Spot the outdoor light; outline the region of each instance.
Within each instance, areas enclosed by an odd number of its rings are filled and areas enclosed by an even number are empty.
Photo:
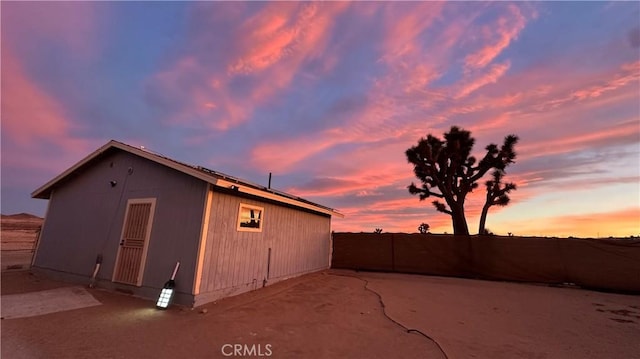
[[[173,297],[174,293],[175,282],[174,280],[179,267],[181,262],[177,262],[170,280],[166,282],[158,298],[156,305],[157,309],[166,309],[169,305]]]
[[[174,291],[173,288],[163,288],[156,304],[157,307],[162,309],[166,309],[168,306],[173,296]]]

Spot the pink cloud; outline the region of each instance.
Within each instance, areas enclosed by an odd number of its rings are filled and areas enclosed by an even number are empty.
[[[373,100],[369,100],[366,105],[356,110],[349,120],[342,123],[340,128],[330,128],[317,133],[301,135],[295,138],[286,140],[266,141],[255,146],[252,151],[252,162],[257,166],[272,168],[279,171],[286,171],[301,164],[303,161],[341,144],[371,144],[377,142],[380,138],[384,138],[388,141],[395,138],[399,138],[403,133],[396,125],[393,118],[396,114],[393,102],[381,96]],[[368,152],[366,156],[375,156],[381,148],[376,148],[376,150]],[[405,149],[399,148],[396,143],[395,152],[401,156]],[[290,151],[293,147],[296,151]]]
[[[84,148],[85,140],[71,138],[70,133],[77,129],[66,113],[65,109],[54,99],[38,87],[26,74],[18,61],[9,50],[5,49],[2,53],[2,118],[3,132],[17,145],[25,148],[41,142],[55,142],[59,146],[69,151],[74,151]]]
[[[176,61],[171,68],[153,77],[151,83],[162,97],[168,99],[177,98],[175,109],[171,110],[168,121],[177,124],[184,123],[224,131],[247,121],[258,107],[277,97],[281,91],[286,90],[305,62],[320,57],[325,51],[337,16],[348,7],[349,3],[338,2],[334,3],[269,3],[256,14],[232,31],[228,53],[224,54],[223,63],[213,67],[197,49],[207,48],[206,43],[209,39],[198,37],[192,38],[194,50]],[[232,85],[238,81],[247,81],[251,83],[244,92],[233,91]]]
[[[586,104],[596,104],[600,106],[607,105],[605,96],[617,96],[620,91],[626,91],[627,95],[635,93],[636,97],[640,78],[640,62],[624,63],[618,67],[599,72],[594,72],[587,75],[574,74],[562,68],[551,68],[525,74],[521,80],[534,82],[540,88],[535,100],[529,103],[532,110],[548,112],[552,110],[560,109],[578,105],[582,107]],[[635,84],[635,89],[628,89]],[[520,84],[510,84],[515,87]],[[506,82],[504,86],[510,86]]]
[[[551,67],[535,68],[522,72],[506,75],[493,85],[464,98],[460,98],[431,118],[453,119],[461,117],[473,124],[467,127],[478,135],[480,140],[498,141],[508,133],[525,134],[522,146],[537,147],[541,150],[545,150],[550,140],[549,135],[539,139],[541,123],[555,124],[556,130],[552,136],[551,145],[555,152],[565,141],[564,136],[574,137],[577,131],[568,125],[577,118],[597,124],[598,132],[604,123],[595,119],[596,114],[600,113],[605,109],[637,103],[637,98],[640,73],[636,62],[619,65],[609,70],[585,75],[568,72],[565,76],[558,73],[566,70]],[[633,119],[612,111],[608,119],[609,123],[631,123]],[[612,139],[632,136],[633,132],[633,125],[627,125],[628,133],[617,131]],[[567,144],[575,151],[585,147],[570,140]],[[599,139],[585,137],[584,141],[597,141],[602,144],[606,141],[605,137]],[[590,128],[586,124],[577,130],[584,130]],[[489,136],[499,136],[494,139]]]
[[[497,24],[484,25],[482,33],[488,34],[492,42],[486,45],[476,52],[466,56],[465,61],[465,66],[471,70],[485,67],[493,61],[513,40],[517,39],[518,34],[523,30],[526,24],[527,20],[518,7],[512,4],[508,5],[508,13],[502,16],[497,20]]]
[[[322,137],[312,138],[289,139],[284,141],[266,142],[262,143],[255,146],[252,151],[251,160],[254,164],[263,168],[269,168],[277,172],[286,172],[296,164],[311,156],[335,145],[336,141],[332,141],[327,135]]]
[[[444,4],[437,2],[423,2],[421,3],[413,3],[411,7],[395,6],[389,4],[384,8],[385,12],[385,17],[383,23],[385,30],[385,36],[382,43],[383,61],[394,63],[403,57],[414,56],[421,53],[424,46],[422,36],[425,31],[429,28],[442,11]]]
[[[292,19],[296,14],[296,3],[283,3],[276,7],[272,5],[246,21],[240,29],[241,35],[238,40],[241,45],[241,53],[236,55],[237,59],[229,67],[229,73],[234,74],[246,74],[256,71],[260,71],[276,63],[289,53],[293,53],[293,48],[302,36],[302,20]]]
[[[420,112],[430,109],[438,103],[447,100],[448,96],[445,91],[428,88],[431,83],[442,76],[441,70],[450,65],[447,59],[451,56],[451,50],[461,38],[466,28],[473,20],[473,15],[456,14],[456,21],[448,21],[434,34],[437,47],[429,47],[424,40],[425,33],[442,12],[441,4],[420,4],[420,9],[400,7],[392,7],[383,21],[385,37],[383,41],[383,55],[382,60],[390,70],[374,81],[374,86],[367,95],[366,105],[351,115],[343,125],[344,129],[337,139],[326,140],[332,145],[314,147],[323,150],[340,143],[367,143],[369,138],[379,135],[388,138],[401,137],[418,132],[424,134],[424,126],[417,126],[415,120],[421,117]],[[487,71],[478,71],[457,86],[458,97],[464,97],[488,84],[495,83],[505,74],[510,65],[508,61],[493,66]],[[446,121],[446,116],[437,114],[429,117],[431,126]],[[289,165],[300,161],[303,155],[312,155],[318,152],[306,151],[288,162]],[[337,135],[332,132],[325,134],[315,134],[314,137],[326,137]],[[281,143],[282,148],[289,147],[290,143]],[[515,103],[518,99],[511,99],[511,103]]]
[[[330,33],[335,17],[348,7],[348,3],[305,3],[301,5],[296,3],[271,3],[259,13],[243,23],[239,31],[241,35],[237,40],[240,45],[240,50],[230,65],[229,70],[230,74],[247,74],[267,69],[278,64],[294,65],[289,77],[293,76],[294,70],[300,66],[302,60],[322,55],[327,45],[327,37]]]
[[[50,172],[60,171],[60,162],[70,166],[88,152],[91,147],[91,141],[73,135],[80,129],[69,117],[64,107],[42,89],[28,77],[22,66],[9,49],[2,49],[2,122],[3,154],[2,163],[5,168],[24,168],[46,170]]]
[[[581,100],[598,97],[606,92],[615,90],[634,82],[637,84],[640,79],[640,61],[632,63],[624,64],[621,67],[621,71],[613,75],[612,79],[607,81],[603,84],[595,85],[585,89],[578,90],[573,92],[570,97]]]
[[[321,161],[322,168],[333,173],[341,173],[330,177],[322,177],[322,181],[313,181],[303,186],[290,186],[287,191],[304,197],[321,196],[327,197],[332,196],[337,197],[347,195],[354,195],[360,197],[377,196],[381,195],[380,188],[394,186],[403,190],[412,180],[412,173],[410,167],[403,161],[396,159],[389,161],[380,159],[377,153],[367,160],[363,160],[361,156],[345,156],[342,160],[347,163],[352,163],[349,167],[343,170],[337,170],[328,163]]]
[[[519,150],[522,154],[521,158],[524,159],[541,156],[546,156],[572,152],[594,147],[594,144],[602,143],[617,144],[619,139],[631,136],[639,136],[637,119],[633,118],[627,121],[605,129],[594,129],[590,132],[583,133],[550,139],[541,140],[537,142],[526,143],[519,147]]]
[[[240,61],[248,68],[256,70],[263,70],[259,81],[249,95],[254,103],[265,103],[290,85],[294,77],[299,74],[300,68],[308,61],[321,58],[327,51],[328,42],[333,30],[333,27],[337,17],[349,7],[348,3],[340,2],[333,3],[306,3],[291,14],[290,20],[291,25],[278,30],[271,40],[246,36],[249,40],[245,47],[250,54],[254,54],[254,49],[258,49],[260,55],[244,57],[240,55]],[[265,15],[276,17],[279,24],[282,15],[278,15],[282,3],[274,3],[271,8],[264,11],[269,14],[275,11],[275,15]],[[327,70],[332,65],[328,65]]]
[[[479,75],[471,80],[464,82],[459,89],[454,97],[455,99],[459,99],[467,96],[477,90],[487,85],[495,83],[502,77],[504,76],[507,71],[510,67],[510,61],[506,60],[504,63],[492,65],[488,72],[479,74]]]

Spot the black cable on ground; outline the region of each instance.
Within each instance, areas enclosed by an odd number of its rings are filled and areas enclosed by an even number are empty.
[[[383,315],[392,322],[404,329],[408,333],[417,333],[421,335],[435,344],[446,359],[449,359],[445,351],[435,339],[421,331],[417,329],[411,329],[407,327],[390,317],[386,312],[386,307],[382,297],[379,293],[373,290],[368,287],[369,282],[367,280],[354,275],[341,274],[331,273],[328,272],[327,274],[335,276],[340,276],[354,278],[361,280],[365,283],[364,288],[368,291],[374,293],[378,298],[380,304],[382,308]]]

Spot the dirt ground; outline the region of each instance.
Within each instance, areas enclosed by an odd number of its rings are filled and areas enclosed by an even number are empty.
[[[640,296],[608,293],[572,288],[562,288],[539,285],[402,274],[369,273],[358,275],[368,281],[368,287],[381,295],[385,300],[387,314],[410,328],[416,328],[429,333],[443,348],[450,358],[640,358]]]
[[[564,288],[411,275],[329,270],[278,283],[260,290],[221,300],[192,310],[174,306],[165,311],[155,310],[153,302],[99,289],[87,289],[103,305],[27,318],[1,320],[1,358],[201,358],[250,357],[232,354],[231,345],[254,347],[253,357],[298,358],[619,358],[639,357],[640,348],[640,297]],[[2,296],[68,286],[22,271],[2,273]]]
[[[206,305],[195,310],[173,307],[165,311],[156,310],[153,302],[101,290],[90,290],[91,295],[104,304],[98,306],[28,318],[2,320],[1,351],[3,358],[211,358],[224,357],[232,351],[225,344],[255,345],[266,356],[268,347],[273,358],[412,358],[419,357],[442,358],[436,346],[418,334],[408,334],[402,328],[385,318],[377,296],[364,290],[363,282],[354,278],[333,276],[325,272],[313,274],[283,282],[260,290]],[[2,273],[2,295],[55,288],[64,285],[23,272]]]

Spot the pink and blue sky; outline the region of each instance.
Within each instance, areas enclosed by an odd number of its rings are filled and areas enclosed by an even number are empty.
[[[273,187],[340,210],[346,217],[332,222],[335,231],[416,231],[420,222],[430,223],[433,233],[452,232],[450,218],[408,193],[406,186],[415,179],[403,152],[428,133],[440,136],[454,124],[473,132],[477,157],[490,142],[500,143],[507,133],[519,135],[517,163],[508,168],[507,180],[519,184],[508,207],[490,209],[486,227],[498,234],[595,237],[640,235],[640,2],[355,2],[1,2],[1,194],[2,214],[28,212],[44,216],[47,201],[30,199],[31,192],[111,139],[147,148],[182,161],[203,166],[266,185],[269,172],[273,172]],[[466,201],[470,231],[475,234],[484,195],[482,186]]]

